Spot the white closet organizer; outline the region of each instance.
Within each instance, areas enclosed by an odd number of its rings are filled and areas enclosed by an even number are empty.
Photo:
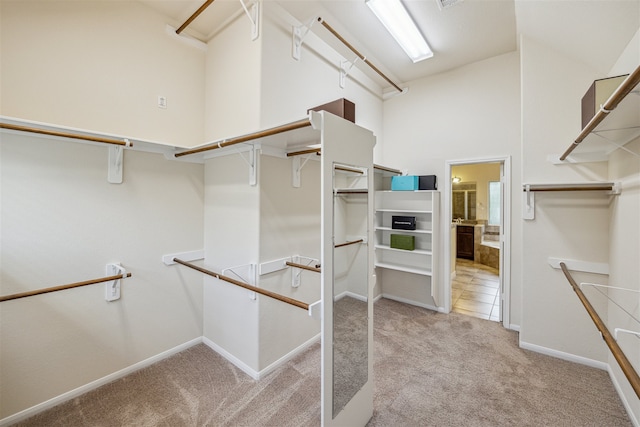
[[[410,276],[394,276],[384,271],[379,274],[382,279],[382,293],[384,297],[436,310],[440,303],[436,271],[438,263],[437,249],[439,197],[438,191],[419,190],[415,191],[383,191],[376,191],[375,228],[376,242],[375,246],[376,268],[388,270],[412,275]],[[414,236],[415,250],[396,249],[390,246],[391,234]],[[391,227],[393,216],[405,216],[416,217],[416,230],[395,229]]]
[[[308,118],[274,128],[189,149],[121,137],[102,138],[101,134],[0,116],[1,132],[24,132],[45,133],[56,138],[112,146],[118,150],[109,166],[108,180],[113,183],[122,182],[122,173],[126,160],[123,152],[129,150],[163,153],[168,160],[204,163],[204,249],[164,256],[168,268],[185,268],[174,259],[186,254],[184,261],[202,259],[206,270],[284,296],[319,307],[319,316],[309,316],[307,311],[223,281],[213,275],[203,275],[203,341],[255,379],[260,378],[321,339],[321,397],[322,425],[365,425],[373,414],[373,287],[374,283],[373,242],[373,133],[337,116],[322,111],[309,113]],[[335,301],[346,296],[359,300],[362,327],[360,360],[364,360],[365,368],[351,369],[344,360],[334,363],[334,349],[340,341],[333,335],[341,316],[334,316]],[[334,382],[352,371],[359,372],[356,382],[343,378],[340,384],[358,384],[351,394],[334,391]],[[119,173],[119,180],[110,179]]]

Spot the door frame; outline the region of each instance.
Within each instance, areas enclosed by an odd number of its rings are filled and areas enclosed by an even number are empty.
[[[452,181],[452,167],[456,166],[485,163],[501,163],[501,176],[502,190],[501,207],[500,254],[499,268],[500,272],[501,323],[505,328],[509,328],[510,320],[511,274],[510,270],[511,260],[511,185],[512,181],[511,172],[511,156],[499,156],[497,157],[450,160],[446,160],[446,167],[444,185],[443,221],[444,227],[444,264],[443,272],[444,302],[443,306],[446,313],[451,312],[451,239],[452,229],[451,225]]]

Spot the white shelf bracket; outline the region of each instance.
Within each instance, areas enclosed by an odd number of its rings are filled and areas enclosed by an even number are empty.
[[[629,334],[634,335],[638,338],[640,338],[640,332],[636,331],[629,330],[621,328],[615,328],[614,331],[614,337],[617,341],[618,337],[618,332],[626,333]]]
[[[105,300],[108,302],[114,301],[120,299],[121,295],[120,289],[121,283],[126,277],[127,273],[126,269],[122,267],[120,263],[112,263],[106,265],[106,276],[114,276],[119,274],[123,276],[111,282],[107,282],[105,285]]]
[[[259,8],[260,4],[259,0],[252,1],[247,6],[243,0],[239,0],[245,12],[251,23],[252,27],[251,33],[252,41],[258,40],[259,34],[259,27],[260,13]]]
[[[301,185],[301,172],[307,162],[311,157],[311,155],[306,155],[304,162],[301,163],[301,156],[296,156],[292,158],[292,186],[298,189]]]
[[[107,179],[109,183],[116,184],[121,184],[123,181],[123,164],[124,150],[123,146],[110,145],[108,149],[108,175]]]
[[[292,262],[303,265],[311,266],[313,264],[319,264],[319,260],[313,258],[301,256],[292,256]],[[300,268],[292,267],[292,280],[291,287],[295,288],[299,287],[301,283],[301,274],[303,270]]]
[[[256,265],[252,263],[228,268],[222,270],[221,274],[230,277],[235,276],[235,278],[248,284],[254,286],[258,287],[256,281]],[[256,293],[252,291],[248,291],[248,297],[253,300],[256,300]]]
[[[317,320],[321,320],[322,316],[322,301],[320,300],[309,305],[308,312],[309,316]]]
[[[311,29],[311,28],[318,18],[314,17],[307,25],[293,26],[292,29],[292,57],[296,60],[300,60],[303,41]]]
[[[527,220],[531,220],[535,219],[535,193],[530,190],[530,185],[526,183],[525,187],[525,191],[523,194],[523,219]]]
[[[249,167],[249,185],[253,186],[257,185],[257,157],[258,159],[257,152],[258,148],[256,145],[252,145],[250,150],[248,152],[248,159],[244,156],[243,152],[236,148],[236,152],[239,154]]]
[[[346,80],[351,70],[360,58],[356,57],[353,62],[345,61],[340,61],[340,65],[339,78],[340,87],[344,89],[345,88]],[[367,58],[363,58],[363,60],[365,59]]]

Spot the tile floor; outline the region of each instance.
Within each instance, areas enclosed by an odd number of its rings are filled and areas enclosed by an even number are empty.
[[[452,311],[485,319],[495,321],[500,321],[500,308],[498,296],[499,292],[499,272],[497,269],[468,260],[462,259],[457,259],[456,264],[456,275],[451,284],[452,290]]]

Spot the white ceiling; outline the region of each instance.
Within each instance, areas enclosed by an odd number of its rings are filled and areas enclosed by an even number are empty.
[[[471,63],[516,50],[520,33],[584,62],[603,74],[607,73],[622,50],[640,26],[640,0],[465,0],[441,11],[436,0],[402,0],[406,7],[427,39],[434,52],[434,57],[414,64],[409,59],[377,20],[362,0],[264,0],[277,2],[300,21],[305,23],[320,15],[350,43],[393,80],[402,83],[456,68]],[[240,2],[236,0],[215,0],[185,31],[201,39],[207,40],[233,15],[241,12]],[[138,0],[165,15],[178,26],[203,4],[205,0]],[[332,45],[339,44],[321,25],[313,26],[313,31]],[[376,77],[377,81],[386,84],[382,79]]]

